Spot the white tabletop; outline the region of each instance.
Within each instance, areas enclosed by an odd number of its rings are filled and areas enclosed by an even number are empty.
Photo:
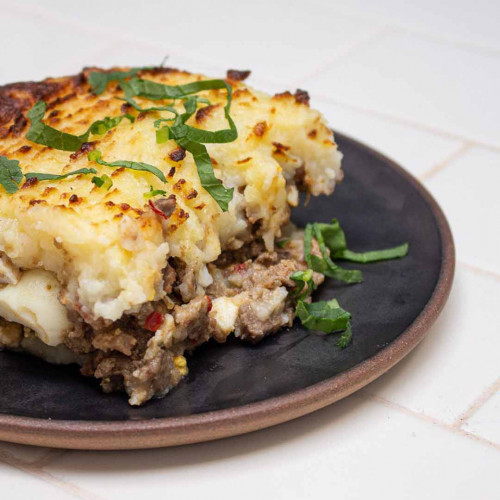
[[[349,398],[306,417],[267,430],[212,443],[148,451],[118,452],[80,452],[44,449],[0,443],[0,494],[3,499],[45,498],[118,499],[154,498],[238,500],[266,498],[411,499],[434,498],[459,500],[500,498],[500,393],[499,389],[500,207],[500,5],[499,1],[421,0],[250,1],[220,0],[141,1],[95,0],[85,2],[61,0],[15,2],[0,0],[0,83],[76,73],[83,65],[158,64],[168,54],[168,65],[221,77],[227,68],[254,70],[249,84],[268,91],[304,88],[311,92],[313,106],[322,110],[334,128],[368,143],[399,162],[420,179],[437,198],[450,220],[457,246],[456,280],[446,309],[421,345],[386,375]]]

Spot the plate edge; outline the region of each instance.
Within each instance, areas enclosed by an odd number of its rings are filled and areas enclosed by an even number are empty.
[[[424,186],[412,175],[395,162],[372,148],[341,133],[335,135],[357,146],[382,160],[412,185],[426,201],[437,223],[441,241],[442,262],[438,279],[429,301],[409,327],[392,342],[373,356],[346,371],[304,389],[285,395],[246,405],[189,416],[135,421],[67,421],[0,415],[0,440],[30,445],[71,449],[102,450],[142,449],[198,443],[242,434],[269,427],[300,417],[329,405],[357,391],[383,374],[407,355],[424,337],[446,304],[453,282],[455,266],[455,249],[450,226],[440,206]]]

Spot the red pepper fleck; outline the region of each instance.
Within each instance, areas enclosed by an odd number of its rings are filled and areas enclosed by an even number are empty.
[[[208,314],[212,309],[212,307],[213,307],[211,298],[207,295],[205,297],[208,302],[207,309]]]
[[[155,332],[159,329],[163,322],[163,317],[161,313],[154,311],[146,318],[145,324],[145,328],[151,332]]]
[[[166,220],[168,220],[168,218],[164,212],[155,207],[154,202],[153,204],[152,200],[148,200],[148,204],[149,204],[151,208],[154,212],[155,213],[159,215]]]
[[[240,273],[244,271],[246,266],[245,263],[241,263],[234,265],[233,271]]]

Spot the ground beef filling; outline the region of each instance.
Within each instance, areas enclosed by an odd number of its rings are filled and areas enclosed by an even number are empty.
[[[155,396],[162,396],[178,383],[187,372],[184,354],[191,351],[197,346],[212,339],[223,343],[231,333],[244,340],[255,342],[285,326],[293,324],[295,302],[288,293],[296,286],[290,277],[295,271],[305,270],[307,266],[303,261],[301,242],[293,240],[282,249],[267,253],[262,242],[255,241],[241,249],[223,253],[216,262],[209,264],[208,268],[214,282],[200,296],[196,284],[194,273],[177,259],[171,259],[164,271],[164,288],[169,297],[164,301],[145,304],[137,314],[125,318],[103,329],[94,329],[82,322],[66,339],[66,345],[70,350],[88,356],[81,373],[100,379],[104,392],[124,390],[128,393],[132,404],[141,404]],[[211,308],[221,300],[231,301],[230,306],[236,310],[232,323],[226,328]],[[147,318],[159,312],[163,317],[162,323],[156,331],[146,329]],[[318,284],[323,280],[321,275],[314,276]]]
[[[241,249],[222,253],[218,260],[207,266],[214,282],[204,290],[197,285],[193,271],[187,268],[184,263],[174,258],[170,259],[163,273],[163,286],[167,296],[164,300],[145,304],[137,311],[111,324],[103,322],[87,323],[76,311],[70,316],[74,327],[65,340],[65,349],[81,367],[82,374],[99,379],[104,392],[127,391],[131,405],[140,405],[152,398],[163,396],[187,374],[185,354],[201,344],[211,340],[224,343],[231,333],[243,340],[255,342],[287,325],[292,325],[295,303],[289,293],[296,285],[289,277],[296,271],[307,269],[303,259],[302,237],[290,241],[283,249],[267,252],[262,241],[253,241]],[[0,341],[7,348],[23,348],[23,338],[37,340],[32,332],[20,326],[0,319]],[[324,277],[315,274],[315,280],[318,285]]]

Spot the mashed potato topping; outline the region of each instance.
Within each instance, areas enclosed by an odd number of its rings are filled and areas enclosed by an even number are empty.
[[[231,114],[239,132],[238,140],[228,144],[215,144],[207,146],[217,175],[227,187],[235,187],[235,194],[227,213],[223,213],[212,198],[201,186],[193,159],[189,153],[179,161],[172,161],[177,145],[172,141],[156,145],[153,123],[162,113],[143,114],[132,124],[125,120],[117,128],[98,138],[95,145],[107,161],[128,159],[153,164],[163,171],[168,180],[167,186],[149,173],[90,165],[86,154],[71,154],[29,142],[23,135],[11,134],[0,142],[0,154],[19,161],[24,172],[63,173],[90,166],[97,168],[99,175],[110,174],[114,186],[108,191],[97,188],[87,176],[81,175],[61,181],[44,181],[26,185],[14,195],[0,194],[0,249],[18,268],[29,269],[41,268],[53,272],[65,287],[64,301],[87,317],[116,320],[133,307],[162,297],[162,271],[168,256],[178,257],[197,270],[217,258],[223,249],[235,249],[242,246],[253,223],[259,221],[260,231],[268,249],[272,248],[275,237],[280,235],[280,227],[288,218],[289,193],[294,187],[294,177],[299,169],[305,168],[304,181],[313,194],[330,193],[340,177],[340,154],[321,115],[288,93],[272,97],[252,89],[241,83],[232,82],[235,91]],[[76,93],[62,92],[49,101],[48,125],[78,135],[99,117],[120,115],[123,102],[116,99],[117,91],[113,85],[102,95],[94,96],[84,84]],[[225,92],[216,90],[202,93],[213,104],[192,118],[193,126],[213,130],[226,127],[223,111]],[[177,209],[166,225],[152,213],[144,197],[150,186],[176,195]],[[176,71],[144,76],[171,85],[199,80],[204,77]]]

